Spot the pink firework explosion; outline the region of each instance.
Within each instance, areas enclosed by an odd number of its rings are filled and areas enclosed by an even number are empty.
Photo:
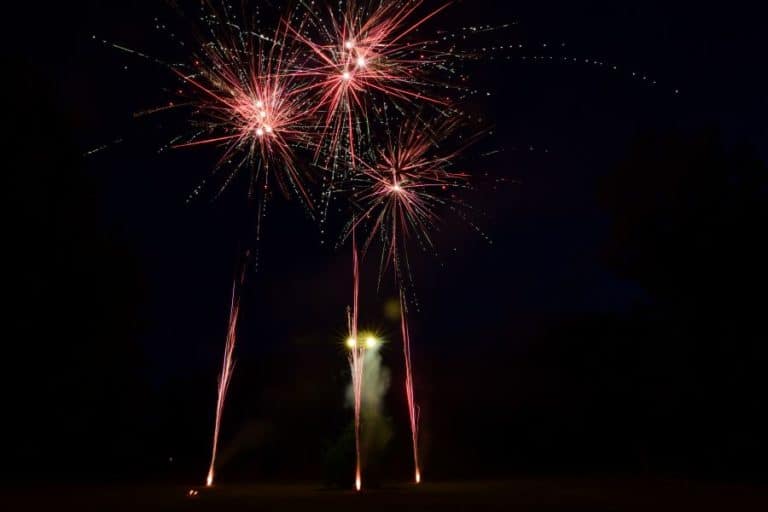
[[[284,23],[295,39],[310,49],[312,58],[295,74],[312,81],[303,88],[314,93],[317,100],[312,112],[323,112],[323,129],[320,139],[325,145],[318,145],[317,157],[321,147],[326,149],[334,160],[344,148],[352,160],[356,152],[355,133],[359,128],[358,123],[365,122],[369,113],[366,103],[366,95],[379,95],[385,99],[443,104],[444,100],[426,92],[427,74],[425,70],[438,64],[442,56],[430,50],[431,41],[410,39],[414,32],[430,19],[446,8],[447,4],[421,17],[414,16],[422,4],[422,0],[377,3],[373,6],[361,5],[353,1],[348,2],[344,13],[336,16],[330,8],[327,17],[308,16],[299,28],[293,28],[289,22]],[[323,41],[319,43],[306,35],[307,27],[313,27]]]
[[[309,147],[312,143],[309,108],[311,97],[299,88],[295,75],[285,70],[295,62],[296,53],[284,31],[276,34],[267,47],[244,38],[220,38],[203,45],[203,52],[194,62],[196,70],[192,73],[177,72],[185,83],[191,85],[193,94],[188,103],[194,108],[194,122],[202,128],[192,139],[174,146],[181,147],[215,144],[226,146],[218,164],[234,163],[235,170],[248,166],[255,170],[255,177],[262,177],[264,189],[268,187],[271,173],[284,192],[290,192],[289,188],[307,204],[311,202],[296,164],[294,152],[296,147]]]
[[[449,136],[455,128],[455,123],[445,122],[433,130],[429,125],[418,122],[410,122],[403,125],[395,139],[377,150],[375,161],[369,162],[364,159],[357,159],[360,169],[360,177],[354,181],[363,185],[355,192],[353,200],[363,211],[356,223],[368,224],[369,232],[365,247],[378,235],[385,241],[386,263],[392,262],[410,238],[415,237],[431,247],[432,243],[430,234],[439,218],[438,208],[456,204],[455,192],[468,186],[468,173],[451,171],[452,161],[463,149],[455,149],[443,154],[435,154],[438,142]]]

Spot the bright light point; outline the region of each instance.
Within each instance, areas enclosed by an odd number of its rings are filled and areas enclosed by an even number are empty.
[[[207,487],[211,487],[213,483],[213,476],[212,472],[210,472],[207,477],[206,481],[206,485]]]
[[[366,348],[371,349],[372,349],[376,348],[378,344],[378,340],[375,338],[371,336],[370,336],[365,340]]]
[[[355,349],[357,345],[357,343],[355,339],[351,337],[346,340],[346,346],[350,349]]]
[[[344,71],[342,74],[342,76],[343,80],[348,81],[350,80],[352,75],[351,74],[349,71]]]
[[[264,129],[266,132],[267,133],[271,133],[273,132],[273,128],[270,126],[265,124]]]
[[[354,41],[350,40],[349,40],[345,42],[345,45],[344,45],[347,50],[349,50],[353,49],[355,45]]]
[[[262,101],[258,100],[255,103],[255,107],[258,109],[263,109],[264,104],[263,103]]]
[[[357,491],[359,492],[361,489],[361,480],[359,476],[356,477],[355,486]]]
[[[391,187],[391,191],[397,193],[399,193],[403,191],[402,187],[398,184],[396,184]]]
[[[260,127],[256,129],[256,134],[258,137],[262,137],[264,134],[264,130]]]
[[[420,472],[417,468],[416,470],[415,475],[415,483],[418,484],[421,482],[421,477]]]
[[[263,110],[259,112],[259,115],[262,119],[266,117],[267,115],[266,111]]]
[[[365,58],[361,56],[359,56],[356,61],[357,67],[359,68],[363,68],[365,67],[367,63]]]

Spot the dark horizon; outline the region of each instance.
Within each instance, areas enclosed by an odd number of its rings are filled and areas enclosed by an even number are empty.
[[[764,8],[732,3],[726,8],[648,1],[623,5],[597,0],[575,5],[569,2],[457,2],[434,23],[449,30],[470,23],[514,23],[503,39],[525,46],[473,67],[475,83],[492,94],[467,105],[494,131],[482,147],[502,151],[484,159],[469,152],[464,163],[505,183],[478,190],[474,222],[493,240],[492,244],[458,219],[446,219],[437,235],[440,257],[412,250],[418,309],[411,317],[417,397],[421,405],[424,472],[427,479],[498,478],[520,475],[666,475],[736,482],[765,482],[768,451],[765,300],[767,255],[762,239],[768,220],[768,74],[765,70]],[[174,82],[164,69],[99,45],[94,36],[162,52],[152,18],[172,16],[168,6],[88,0],[76,5],[12,6],[2,59],[12,93],[6,95],[7,218],[7,351],[4,482],[135,481],[201,482],[206,472],[232,279],[252,221],[245,199],[247,182],[237,178],[222,196],[185,201],[216,163],[217,148],[157,152],[173,129],[163,117],[135,118],[134,113],[161,103]],[[238,361],[225,413],[220,474],[223,481],[324,481],[330,456],[352,419],[343,397],[349,374],[343,345],[351,285],[349,247],[335,248],[336,234],[324,236],[298,205],[276,194],[259,247],[259,270],[248,275],[236,356]],[[376,247],[364,266],[361,325],[384,336],[383,361],[393,375],[384,408],[393,425],[393,440],[376,465],[380,480],[407,480],[411,469],[398,320],[387,315],[387,303],[398,298],[387,273],[379,291]]]

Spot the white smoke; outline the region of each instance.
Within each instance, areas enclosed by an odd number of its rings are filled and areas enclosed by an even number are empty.
[[[378,349],[365,350],[363,375],[361,409],[361,442],[363,453],[363,460],[368,463],[373,462],[379,452],[385,448],[392,436],[392,431],[389,419],[384,415],[384,399],[390,385],[390,370],[383,365],[381,354]],[[346,402],[349,407],[354,407],[354,395],[351,382],[346,389]]]

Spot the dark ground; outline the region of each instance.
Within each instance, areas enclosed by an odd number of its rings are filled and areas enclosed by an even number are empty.
[[[375,512],[396,510],[443,511],[497,510],[534,511],[683,511],[768,511],[768,490],[763,486],[717,484],[668,479],[633,479],[562,478],[558,479],[525,479],[498,481],[427,483],[417,487],[410,485],[393,485],[356,495],[351,491],[330,491],[313,484],[293,485],[223,485],[211,490],[200,489],[199,496],[188,497],[189,488],[177,486],[64,487],[26,492],[22,489],[14,490],[9,510],[140,510],[146,512],[158,510],[184,510],[223,511],[246,510],[257,511],[332,510],[336,512],[355,511]]]

